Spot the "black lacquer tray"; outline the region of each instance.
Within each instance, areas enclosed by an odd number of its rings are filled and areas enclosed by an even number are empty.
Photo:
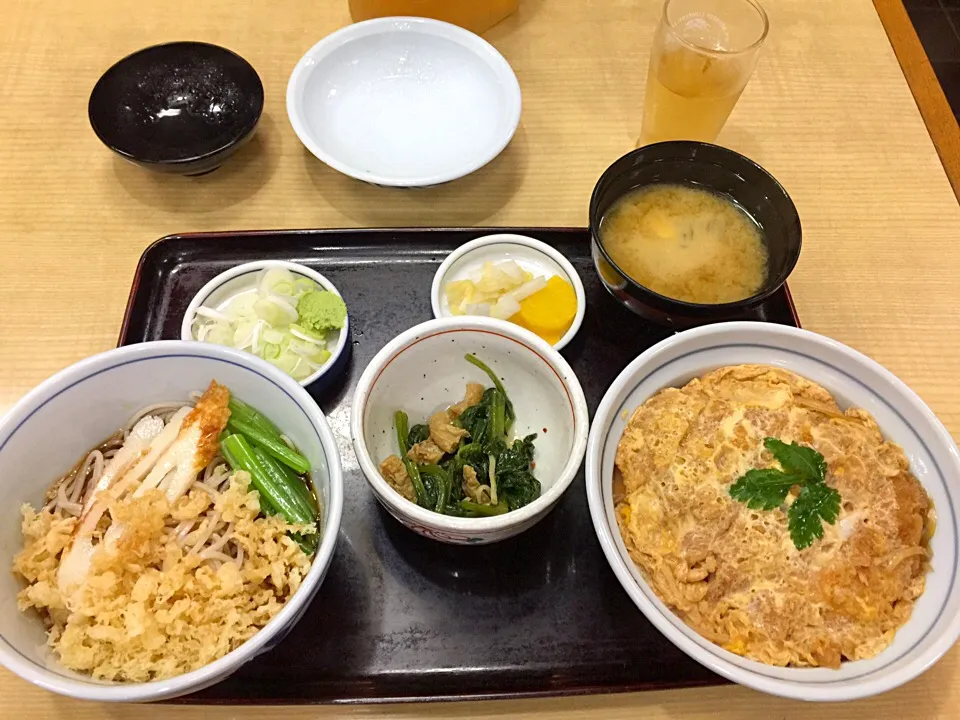
[[[344,295],[351,316],[352,353],[341,381],[314,393],[337,436],[345,473],[345,505],[339,546],[324,584],[302,620],[283,642],[221,683],[180,701],[202,703],[292,703],[454,699],[595,693],[715,684],[723,681],[675,648],[635,608],[607,565],[590,521],[582,470],[556,509],[538,525],[514,539],[483,547],[450,547],[413,534],[379,508],[358,468],[349,437],[349,413],[353,387],[366,364],[385,343],[406,328],[431,318],[430,284],[441,259],[463,242],[493,232],[519,232],[552,244],[571,260],[583,280],[587,298],[586,318],[577,337],[563,352],[580,378],[592,415],[615,376],[640,352],[672,333],[632,315],[603,290],[593,268],[586,229],[496,229],[339,230],[217,233],[169,236],[153,244],[143,255],[132,287],[119,344],[178,338],[182,316],[195,293],[213,276],[236,264],[259,259],[282,259],[302,263],[326,275]],[[786,287],[743,319],[799,324]]]

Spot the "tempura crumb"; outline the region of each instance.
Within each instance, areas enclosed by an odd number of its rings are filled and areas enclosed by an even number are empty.
[[[281,516],[260,517],[259,494],[248,489],[249,476],[238,472],[213,507],[233,528],[234,537],[245,553],[241,568],[234,561],[224,561],[216,568],[191,551],[192,544],[202,539],[204,525],[201,521],[179,546],[164,519],[173,515],[177,522],[198,518],[211,504],[202,490],[194,490],[171,507],[158,489],[110,509],[115,522],[122,522],[125,531],[113,552],[103,548],[95,554],[92,575],[72,599],[70,612],[57,586],[58,558],[68,544],[77,521],[22,506],[24,547],[14,560],[13,571],[28,583],[17,597],[20,610],[36,609],[48,627],[48,643],[65,667],[105,680],[139,682],[167,678],[199,668],[237,648],[271,620],[298,589],[312,562],[288,532],[311,533],[315,528],[288,525]]]

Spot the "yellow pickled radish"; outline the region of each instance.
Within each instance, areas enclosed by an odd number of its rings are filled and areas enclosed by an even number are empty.
[[[544,288],[520,302],[520,311],[510,318],[512,322],[533,332],[552,345],[558,342],[571,326],[577,312],[577,299],[575,291],[571,284],[557,275],[548,279]]]

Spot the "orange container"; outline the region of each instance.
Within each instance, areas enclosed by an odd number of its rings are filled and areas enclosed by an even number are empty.
[[[456,24],[478,34],[487,30],[517,10],[519,0],[348,0],[353,21],[360,21],[378,17],[391,16],[412,16],[432,18]]]

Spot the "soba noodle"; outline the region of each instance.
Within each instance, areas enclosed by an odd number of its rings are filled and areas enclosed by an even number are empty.
[[[46,626],[48,644],[67,668],[107,680],[139,682],[175,676],[213,662],[249,639],[271,620],[298,589],[312,566],[308,540],[317,530],[316,523],[292,524],[281,515],[266,512],[247,472],[234,472],[221,454],[219,439],[229,418],[229,390],[213,382],[205,393],[191,394],[189,401],[156,403],[136,411],[119,430],[90,451],[51,486],[39,511],[26,504],[22,508],[23,549],[15,557],[12,571],[26,582],[17,599],[21,611],[36,611]]]
[[[105,466],[122,446],[137,423],[149,415],[159,417],[166,425],[174,414],[184,408],[193,408],[199,393],[191,393],[191,402],[162,402],[145,406],[133,414],[120,430],[90,452],[70,471],[54,483],[55,493],[43,508],[62,517],[79,517],[92,490],[100,480]],[[182,548],[188,549],[188,554],[198,554],[215,569],[223,562],[233,562],[242,568],[243,548],[232,539],[232,526],[218,517],[212,505],[200,521],[178,522],[173,518],[168,518],[164,537],[172,539]],[[215,501],[225,489],[233,473],[222,456],[218,454],[207,466],[190,488],[205,491]],[[284,437],[285,442],[295,449],[292,443]]]

